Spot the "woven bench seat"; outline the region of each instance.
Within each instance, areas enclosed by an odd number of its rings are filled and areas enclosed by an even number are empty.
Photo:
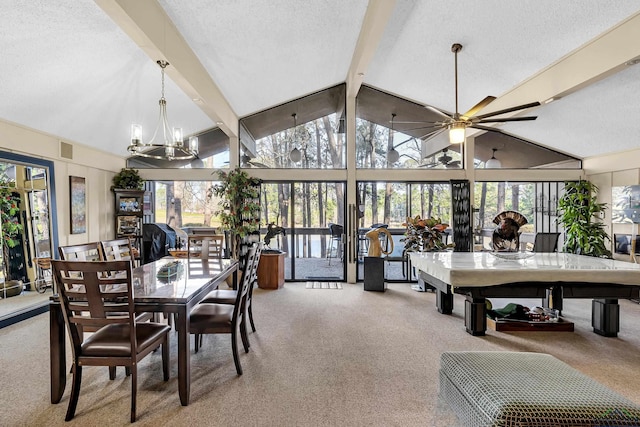
[[[640,406],[613,391],[552,356],[547,354],[520,352],[461,352],[442,352],[440,372],[440,395],[450,406],[465,426],[516,426],[520,427],[579,426],[640,426]]]

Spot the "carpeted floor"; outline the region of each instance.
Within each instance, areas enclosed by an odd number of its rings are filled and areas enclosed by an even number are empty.
[[[440,315],[435,308],[435,293],[412,291],[408,284],[390,283],[386,292],[364,292],[362,284],[344,284],[341,292],[309,292],[303,283],[287,283],[280,290],[254,290],[254,314],[257,332],[249,334],[252,350],[246,354],[240,350],[244,375],[236,376],[228,336],[205,336],[202,350],[191,354],[191,404],[185,408],[180,405],[177,390],[177,357],[174,337],[172,344],[172,370],[169,382],[162,382],[160,354],[152,354],[139,366],[137,426],[457,426],[457,421],[449,407],[438,398],[439,355],[444,351],[481,350],[529,351],[549,353],[635,402],[640,404],[640,388],[637,380],[640,367],[640,305],[621,300],[621,330],[618,338],[606,338],[592,333],[590,325],[591,300],[565,300],[564,316],[575,324],[575,332],[531,332],[505,333],[490,331],[486,337],[474,337],[466,333],[463,323],[464,300],[456,295],[453,315]],[[0,408],[0,426],[129,426],[130,381],[119,367],[117,379],[110,382],[105,368],[85,368],[76,418],[68,423],[64,422],[69,393],[69,384],[61,404],[51,405],[49,398],[48,313],[0,330],[0,381],[3,390]]]

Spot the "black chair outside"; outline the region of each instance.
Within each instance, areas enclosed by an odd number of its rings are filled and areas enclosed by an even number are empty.
[[[329,223],[330,244],[328,251],[329,265],[331,265],[331,260],[335,249],[335,257],[342,259],[342,237],[344,233],[344,228],[342,225],[331,223]]]
[[[203,302],[199,304],[190,312],[190,333],[195,335],[195,353],[199,350],[203,334],[230,334],[234,361],[238,376],[243,374],[239,358],[237,344],[237,334],[240,333],[245,352],[250,351],[246,329],[242,327],[249,287],[252,282],[251,272],[256,259],[257,246],[255,242],[250,248],[242,276],[241,284],[238,288],[234,304],[207,303]]]
[[[168,338],[169,326],[151,322],[137,322],[134,307],[131,262],[123,260],[90,262],[86,261],[69,261],[53,260],[52,265],[54,276],[57,283],[65,323],[70,337],[73,356],[72,368],[73,382],[69,404],[65,420],[69,421],[74,417],[78,401],[81,384],[83,366],[125,366],[131,374],[131,423],[136,421],[137,368],[140,361],[157,348],[162,346],[163,377],[166,382],[169,378],[169,343]],[[86,338],[81,331],[88,328],[97,331]]]
[[[536,233],[533,248],[533,252],[557,252],[557,247],[560,233]]]

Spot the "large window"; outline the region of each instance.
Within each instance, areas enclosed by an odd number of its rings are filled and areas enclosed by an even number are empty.
[[[242,167],[263,168],[342,169],[346,167],[345,120],[345,85],[339,85],[246,117],[240,120],[240,132],[241,154],[240,163]]]
[[[408,217],[419,216],[423,218],[433,217],[440,218],[443,223],[450,223],[451,213],[451,188],[449,183],[431,183],[419,182],[415,183],[369,182],[360,182],[357,186],[357,193],[359,215],[357,253],[359,262],[357,275],[359,280],[363,279],[363,257],[367,255],[367,241],[364,234],[372,228],[384,227],[391,233],[393,241],[393,252],[389,242],[385,242],[383,246],[385,250],[390,251],[389,260],[403,261],[405,223]],[[388,262],[385,268],[385,280],[409,280],[413,279],[407,268],[407,264],[402,262]]]
[[[527,249],[531,249],[536,232],[557,232],[561,230],[557,222],[557,203],[565,184],[561,182],[476,182],[474,192],[474,228],[475,242],[477,250],[490,248],[491,234],[497,224],[493,221],[499,213],[510,210],[520,212],[527,220],[527,224],[520,228],[522,242],[528,243]]]
[[[154,206],[155,222],[167,224],[174,228],[191,227],[218,227],[219,223],[215,212],[218,208],[218,201],[213,197],[208,197],[208,190],[217,183],[213,181],[156,181],[155,186],[155,202]]]

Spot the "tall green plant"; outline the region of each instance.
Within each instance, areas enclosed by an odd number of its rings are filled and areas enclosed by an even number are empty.
[[[598,186],[588,181],[566,182],[564,192],[558,203],[560,214],[558,221],[565,229],[566,234],[563,249],[566,252],[604,258],[611,258],[612,256],[607,244],[610,239],[604,228],[604,224],[595,219],[607,209],[606,203],[597,203]]]
[[[259,216],[260,210],[260,186],[261,180],[249,176],[246,172],[237,168],[228,172],[221,170],[217,172],[219,183],[209,188],[208,193],[209,198],[215,196],[221,199],[219,208],[215,213],[220,219],[221,229],[229,231],[231,236],[231,254],[232,258],[238,258],[240,240],[259,230],[260,224]]]
[[[0,178],[0,220],[2,225],[1,230],[3,263],[4,267],[5,278],[10,281],[9,268],[9,249],[17,246],[21,243],[19,239],[23,229],[18,217],[20,210],[18,205],[19,197],[15,196],[12,189],[9,185],[9,181]]]

